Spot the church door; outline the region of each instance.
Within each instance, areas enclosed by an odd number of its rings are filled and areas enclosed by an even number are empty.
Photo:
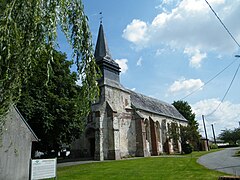
[[[91,157],[93,157],[94,159],[95,149],[95,129],[93,128],[89,128],[86,130],[86,134],[85,134],[87,141],[87,148],[86,146],[88,153],[87,153],[88,155],[86,156]]]
[[[90,147],[90,156],[93,157],[94,157],[95,151],[95,138],[91,138],[89,139]]]

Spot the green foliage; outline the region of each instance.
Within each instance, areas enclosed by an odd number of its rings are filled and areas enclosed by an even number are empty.
[[[184,117],[184,118],[188,120],[188,124],[191,126],[194,125],[192,126],[196,126],[198,127],[197,121],[195,119],[195,115],[192,111],[191,106],[187,103],[189,102],[183,101],[179,100],[181,101],[175,101],[174,100],[173,105]]]
[[[192,111],[191,106],[185,101],[174,101],[173,105],[185,118],[188,122],[188,124],[186,127],[182,126],[180,128],[180,132],[181,140],[183,144],[187,142],[188,142],[193,146],[195,150],[198,150],[199,147],[198,147],[200,136],[198,129],[199,124],[197,122],[195,119],[195,115]]]
[[[171,124],[168,124],[168,134],[170,139],[177,139],[175,140],[179,139],[179,128],[176,122],[171,122]]]
[[[193,146],[192,148],[191,144],[183,143],[182,146],[182,150],[184,153],[185,154],[191,154],[193,150]]]
[[[81,0],[15,0],[9,1],[3,0],[0,4],[1,8],[0,13],[0,83],[0,114],[2,117],[12,103],[13,105],[18,101],[21,94],[21,88],[33,74],[33,67],[41,60],[39,55],[45,54],[47,60],[41,65],[47,67],[47,70],[42,72],[48,79],[44,78],[46,84],[51,74],[51,65],[54,61],[53,55],[54,49],[57,45],[57,28],[59,27],[64,33],[73,50],[73,60],[78,68],[78,74],[82,84],[82,93],[78,99],[80,100],[78,108],[81,108],[81,115],[85,115],[89,112],[90,102],[94,101],[97,98],[99,91],[96,81],[99,77],[98,71],[94,59],[91,39],[91,35],[89,30],[87,17],[84,13],[83,5]]]
[[[216,144],[211,144],[210,147],[210,149],[218,149],[218,145]]]
[[[224,140],[224,141],[229,143],[231,145],[236,145],[237,143],[240,139],[240,128],[235,128],[234,130],[228,129],[227,129],[223,131],[219,134],[219,139]]]
[[[240,150],[238,150],[237,152],[236,150],[235,156],[240,157]]]
[[[180,135],[182,143],[186,143],[186,142],[190,141],[192,132],[191,128],[188,124],[188,126],[182,126],[181,124],[180,129]]]
[[[178,124],[175,122],[171,122],[171,124],[168,124],[168,133],[169,139],[172,139],[173,141],[174,150],[176,148],[177,150],[178,142],[178,141],[180,137],[180,132],[179,134],[180,130]]]
[[[52,68],[50,77],[48,78],[46,72],[48,67],[44,65],[48,61],[46,53],[41,56],[40,55],[41,61],[37,61],[37,65],[33,67],[34,72],[33,76],[28,79],[28,82],[23,85],[22,92],[19,103],[17,105],[20,111],[27,120],[29,124],[41,141],[39,149],[43,151],[48,151],[53,149],[57,150],[62,143],[69,144],[71,143],[73,139],[79,137],[83,127],[84,119],[82,109],[78,108],[79,104],[79,95],[83,94],[83,89],[76,85],[77,78],[75,73],[70,72],[71,61],[67,61],[65,55],[55,51],[53,53],[53,60],[51,63]],[[44,84],[48,80],[48,85]]]

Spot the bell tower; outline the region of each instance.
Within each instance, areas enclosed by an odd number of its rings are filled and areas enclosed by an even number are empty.
[[[94,55],[96,60],[97,65],[100,67],[103,76],[102,79],[101,78],[100,83],[105,81],[105,79],[107,79],[118,82],[119,84],[119,78],[120,68],[118,64],[113,60],[110,54],[110,53],[105,36],[102,23],[101,22],[99,29],[96,47]]]
[[[95,133],[95,154],[94,156],[96,160],[111,159],[120,159],[120,132],[119,127],[120,121],[118,117],[123,116],[122,113],[127,114],[126,110],[124,108],[124,102],[128,100],[130,103],[130,96],[129,94],[120,83],[120,77],[119,79],[120,70],[119,66],[112,58],[109,50],[104,32],[102,22],[100,24],[97,41],[94,55],[95,57],[96,63],[99,67],[102,73],[102,77],[98,82],[100,90],[100,97],[98,102],[92,105],[92,111],[95,115],[94,121],[95,123],[94,125],[96,130]],[[131,118],[131,115],[127,116]]]

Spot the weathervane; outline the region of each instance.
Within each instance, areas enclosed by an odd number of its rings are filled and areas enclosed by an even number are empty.
[[[102,13],[103,14],[102,12],[98,13],[100,14],[100,24],[102,24],[103,17]]]

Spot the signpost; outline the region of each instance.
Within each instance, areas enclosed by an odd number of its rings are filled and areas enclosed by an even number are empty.
[[[31,162],[31,180],[45,179],[50,178],[55,178],[56,180],[56,171],[57,159],[55,158],[53,159],[32,159]]]

